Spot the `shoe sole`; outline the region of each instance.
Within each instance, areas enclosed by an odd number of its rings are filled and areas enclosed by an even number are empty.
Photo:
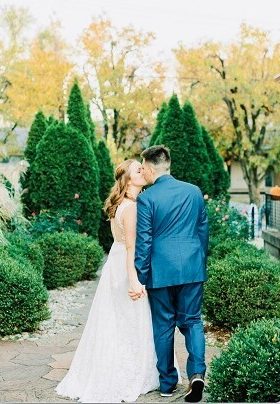
[[[162,393],[161,391],[160,396],[163,397],[172,397],[173,396],[173,392],[174,394],[177,390],[177,388],[173,390],[172,393]]]
[[[186,402],[197,402],[201,401],[204,387],[204,381],[200,379],[196,379],[192,382],[191,389],[186,395],[184,399],[185,401]]]

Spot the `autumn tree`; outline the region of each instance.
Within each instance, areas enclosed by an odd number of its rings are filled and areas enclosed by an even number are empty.
[[[7,89],[6,94],[9,101],[7,105],[7,113],[9,120],[20,126],[28,126],[31,122],[36,112],[40,109],[47,115],[53,115],[55,118],[64,119],[68,93],[68,88],[72,78],[72,71],[73,65],[69,60],[67,54],[67,47],[60,35],[59,28],[59,23],[52,23],[47,29],[41,31],[31,43],[29,47],[29,51],[25,57],[20,59],[8,73],[7,78],[11,84]]]
[[[266,174],[267,170],[271,168],[278,169],[280,160],[280,139],[277,133],[280,116],[279,112],[280,88],[279,83],[274,80],[279,71],[280,44],[273,44],[268,33],[242,24],[238,41],[224,46],[218,43],[209,42],[195,48],[189,49],[181,44],[175,51],[178,67],[178,78],[181,94],[192,100],[199,115],[199,119],[215,134],[224,156],[229,162],[234,159],[240,162],[244,178],[248,186],[250,201],[260,205],[260,186]]]
[[[12,118],[10,112],[10,100],[8,96],[8,92],[12,84],[9,76],[16,68],[19,62],[23,57],[27,42],[25,37],[25,33],[32,21],[32,19],[27,9],[21,7],[9,6],[4,7],[0,7],[0,113],[2,120],[2,124],[0,142],[0,154],[2,158],[8,158],[10,153],[17,154],[20,150],[14,130],[18,124]]]
[[[103,135],[106,140],[111,136],[117,149],[122,151],[125,156],[137,155],[141,149],[141,144],[150,134],[154,119],[155,112],[161,104],[164,96],[163,87],[163,66],[159,63],[152,63],[144,58],[144,53],[154,38],[154,34],[139,32],[131,27],[125,27],[117,30],[108,19],[93,20],[82,36],[82,43],[87,59],[84,70],[90,93],[90,99],[100,115],[103,125]]]
[[[0,32],[1,36],[0,43],[0,105],[2,114],[6,110],[2,107],[7,103],[8,99],[6,91],[11,84],[10,80],[8,78],[9,73],[15,68],[15,66],[23,55],[26,42],[24,35],[25,31],[33,20],[26,8],[11,6],[9,7],[1,7],[0,26]]]

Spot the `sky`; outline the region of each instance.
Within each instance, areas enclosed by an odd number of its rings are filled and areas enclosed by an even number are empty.
[[[110,18],[114,24],[120,27],[131,23],[135,28],[154,32],[157,38],[153,46],[153,53],[170,58],[172,48],[176,47],[180,41],[190,46],[195,45],[204,40],[216,40],[227,42],[236,38],[241,23],[244,22],[261,28],[270,31],[274,40],[280,40],[280,23],[279,12],[280,4],[279,0],[176,0],[0,0],[0,5],[12,5],[27,7],[34,17],[36,22],[32,29],[47,26],[51,18],[61,20],[63,36],[74,45],[84,28],[88,26],[93,17],[97,17],[104,14]]]

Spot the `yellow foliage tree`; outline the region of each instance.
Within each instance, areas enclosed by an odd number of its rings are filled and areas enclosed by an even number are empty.
[[[175,51],[178,66],[177,70],[180,90],[183,97],[192,99],[200,119],[215,135],[227,160],[235,159],[240,162],[245,180],[249,190],[250,201],[260,205],[260,186],[269,168],[279,166],[280,148],[280,140],[276,131],[279,126],[280,114],[280,84],[274,80],[280,69],[280,44],[273,44],[268,33],[246,25],[242,25],[238,40],[228,45],[224,46],[218,43],[206,43],[196,48],[189,49],[181,44]]]
[[[106,139],[111,136],[117,149],[127,156],[137,155],[141,149],[141,144],[150,134],[155,117],[155,113],[164,99],[163,82],[164,66],[160,63],[149,64],[146,59],[144,53],[154,38],[154,34],[138,32],[133,27],[125,27],[119,30],[114,27],[109,19],[101,19],[93,21],[85,31],[82,37],[82,42],[86,56],[86,62],[84,68],[84,72],[89,88],[90,99],[99,112],[103,123],[103,135]]]
[[[52,115],[57,118],[64,119],[65,106],[67,101],[68,89],[72,79],[72,70],[73,66],[68,59],[66,55],[66,51],[67,47],[59,35],[58,29],[59,27],[58,23],[52,23],[50,27],[38,35],[33,41],[30,46],[30,53],[28,57],[17,62],[7,75],[10,85],[7,90],[8,101],[6,114],[9,120],[16,123],[21,126],[29,126],[38,110],[42,110],[47,115]]]

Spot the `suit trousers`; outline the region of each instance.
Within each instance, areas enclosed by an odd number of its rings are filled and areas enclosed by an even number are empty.
[[[165,393],[174,385],[178,382],[178,376],[176,368],[174,366],[174,334],[176,325],[185,338],[185,343],[188,354],[186,369],[189,379],[196,373],[205,374],[206,369],[205,360],[205,340],[203,324],[201,318],[201,309],[203,294],[203,282],[192,283],[153,289],[148,289],[148,293],[150,304],[152,317],[155,348],[157,356],[157,368],[160,374],[160,390]]]

